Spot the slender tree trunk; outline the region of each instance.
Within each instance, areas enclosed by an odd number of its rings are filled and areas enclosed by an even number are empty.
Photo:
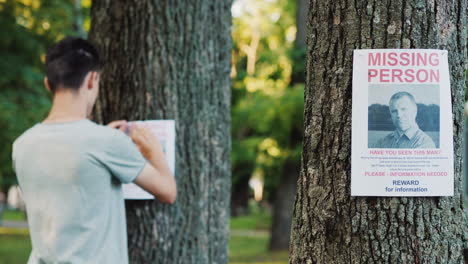
[[[248,213],[248,203],[250,187],[249,186],[250,174],[246,177],[242,175],[243,176],[237,176],[241,179],[237,179],[237,183],[232,185],[231,204],[231,216],[237,216],[244,215]],[[233,173],[237,173],[234,170]]]
[[[468,5],[466,0],[430,1],[408,0],[376,1],[330,1],[312,0],[309,7],[308,22],[308,41],[304,123],[305,135],[301,171],[295,204],[290,255],[290,263],[463,263],[462,251],[467,245],[467,220],[463,210],[462,162],[463,112],[466,60],[466,14]],[[447,49],[449,53],[454,129],[454,141],[455,193],[453,197],[396,198],[350,197],[352,61],[353,48],[424,48]]]
[[[286,250],[289,248],[291,232],[291,226],[295,194],[300,167],[300,161],[294,160],[293,156],[288,158],[286,161],[280,177],[280,181],[275,193],[275,197],[273,205],[273,215],[269,248],[271,250]],[[288,89],[292,89],[295,84],[305,82],[305,61],[306,39],[306,19],[308,4],[308,0],[296,0],[296,26],[297,30],[292,59],[293,63],[291,82]],[[302,132],[298,129],[291,131],[291,142],[289,148],[294,148],[301,144],[302,136]]]
[[[238,216],[247,214],[249,210],[248,203],[250,195],[250,191],[249,182],[255,164],[249,160],[244,160],[235,162],[231,165],[233,166],[231,170],[233,175],[231,190],[232,188],[231,197],[231,216]]]
[[[230,182],[230,70],[231,28],[230,1],[148,0],[143,1],[127,0],[103,0],[93,2],[91,14],[92,18],[91,40],[97,44],[106,63],[102,75],[99,98],[94,113],[95,119],[104,123],[118,119],[136,120],[151,119],[176,119],[176,178],[178,189],[178,196],[175,205],[164,205],[156,201],[126,201],[130,263],[227,263],[228,258]]]
[[[73,30],[81,37],[86,37],[86,33],[83,26],[83,20],[82,1],[80,0],[74,0],[74,10],[73,8],[74,13],[74,17]]]
[[[305,49],[306,47],[306,29],[307,31],[306,25],[307,13],[309,2],[309,0],[296,0],[296,26],[297,32],[296,30],[295,46],[296,48]]]
[[[286,250],[289,248],[294,201],[298,176],[300,167],[300,162],[293,160],[287,160],[285,163],[280,180],[279,184],[276,191],[273,210],[273,217],[271,231],[270,250]]]

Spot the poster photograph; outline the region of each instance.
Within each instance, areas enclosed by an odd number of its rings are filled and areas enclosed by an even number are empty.
[[[129,122],[129,128],[136,123],[141,126],[145,126],[159,139],[167,160],[169,168],[174,176],[175,174],[175,120],[147,120],[145,121],[137,121]],[[133,183],[128,184],[123,184],[123,193],[125,199],[154,199],[154,196]]]
[[[440,125],[439,92],[439,85],[415,85],[395,84],[391,85],[383,84],[369,84],[368,123],[368,144],[369,148],[408,148],[412,149],[429,148],[439,148],[439,129]],[[407,137],[401,137],[401,131],[406,131]]]
[[[396,49],[386,49],[382,50],[354,50],[353,74],[352,144],[351,195],[357,196],[453,196],[453,136],[450,89],[447,54],[446,50]]]

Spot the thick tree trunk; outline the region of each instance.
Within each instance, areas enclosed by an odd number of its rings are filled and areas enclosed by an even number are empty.
[[[231,1],[189,1],[151,0],[141,1],[117,0],[93,1],[90,38],[99,48],[106,63],[103,71],[99,97],[94,114],[95,119],[104,123],[118,119],[136,120],[149,119],[176,119],[176,178],[178,189],[178,196],[175,205],[164,205],[156,201],[126,201],[130,263],[228,263],[230,180],[230,60],[231,38],[230,34],[231,20],[230,9]]]
[[[465,83],[466,55],[466,22],[467,0],[431,1],[407,0],[375,1],[330,1],[312,0],[309,7],[308,24],[308,52],[305,97],[305,136],[301,171],[295,204],[290,255],[290,263],[463,263],[462,251],[467,245],[467,220],[463,210],[462,183],[463,106]],[[451,197],[395,198],[350,197],[352,61],[353,48],[431,48],[448,50],[451,78],[454,130],[455,195]]]

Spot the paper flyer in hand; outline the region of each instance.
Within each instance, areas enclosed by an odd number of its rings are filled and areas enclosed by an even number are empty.
[[[138,121],[128,122],[130,128],[135,123],[142,126],[145,126],[151,130],[154,134],[159,139],[166,157],[167,162],[170,169],[173,175],[175,175],[175,120],[147,120],[145,121]],[[138,186],[132,183],[128,184],[123,184],[123,193],[125,199],[154,199],[154,196],[144,190]]]
[[[353,65],[352,132],[351,196],[452,196],[454,189],[453,142],[452,112],[450,82],[447,50],[416,49],[377,49],[373,50],[355,50]]]

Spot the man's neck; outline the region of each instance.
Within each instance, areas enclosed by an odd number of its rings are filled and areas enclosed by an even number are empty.
[[[57,91],[53,99],[53,104],[48,116],[42,123],[54,123],[75,121],[87,118],[87,110],[86,101],[77,93],[61,91]]]

